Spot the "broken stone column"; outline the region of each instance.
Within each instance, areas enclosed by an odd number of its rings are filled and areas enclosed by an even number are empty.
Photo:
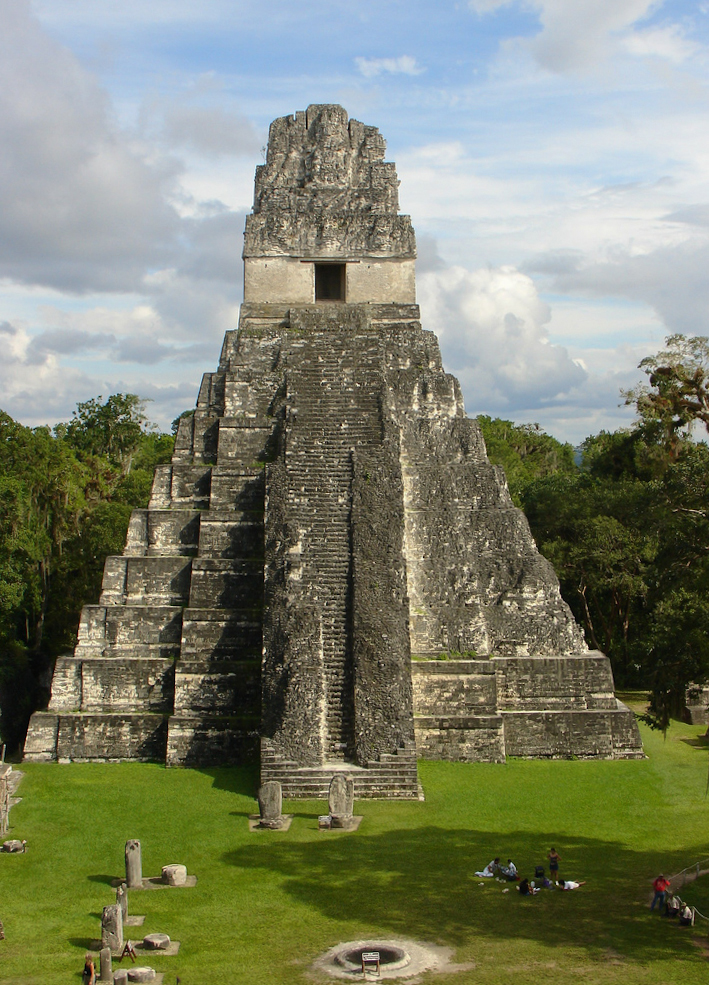
[[[141,847],[140,840],[132,839],[126,842],[125,847],[126,880],[128,888],[142,888],[142,870]]]
[[[105,947],[101,949],[100,956],[100,981],[105,982],[113,982],[112,965],[112,957],[110,947]]]
[[[122,883],[116,890],[116,903],[121,907],[122,919],[123,923],[125,926],[127,915],[127,888],[126,883]]]
[[[348,828],[353,826],[354,784],[352,778],[337,773],[333,778],[329,787],[329,811],[331,818],[331,827],[336,828]]]
[[[263,784],[259,789],[258,797],[260,818],[259,826],[263,828],[278,829],[282,827],[284,822],[282,814],[282,789],[279,781],[271,780]]]
[[[121,951],[124,947],[122,917],[121,909],[119,904],[113,904],[104,907],[102,916],[101,941],[101,949],[108,948],[112,951]]]

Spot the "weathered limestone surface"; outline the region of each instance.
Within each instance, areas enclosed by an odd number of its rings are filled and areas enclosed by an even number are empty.
[[[687,691],[686,696],[686,700],[687,716],[691,724],[709,724],[709,687],[695,688],[690,687]]]
[[[169,886],[184,886],[187,881],[187,869],[185,865],[176,863],[172,863],[162,867],[162,881]]]
[[[125,854],[126,884],[128,888],[142,888],[142,854],[140,841],[136,839],[129,839],[125,844]]]
[[[126,924],[128,904],[127,883],[122,883],[116,890],[116,903],[121,907],[122,919],[124,925]],[[140,877],[142,880],[142,871]]]
[[[116,904],[104,906],[102,914],[101,941],[102,948],[108,948],[113,952],[120,952],[123,947],[123,934],[122,915],[120,905]]]
[[[237,331],[227,331],[217,371],[204,375],[193,417],[181,419],[172,464],[156,469],[150,506],[133,514],[123,556],[107,559],[100,604],[84,607],[75,654],[57,660],[50,709],[33,717],[24,753],[28,759],[156,758],[177,766],[252,761],[261,751],[261,782],[279,781],[285,796],[326,796],[334,772],[352,782],[355,797],[418,797],[416,756],[503,762],[506,755],[633,757],[643,755],[634,717],[614,696],[611,669],[603,654],[590,653],[560,593],[552,567],[537,551],[524,515],[513,506],[502,471],[489,463],[478,424],[465,415],[459,383],[444,370],[436,337],[422,328],[413,283],[415,241],[409,218],[398,214],[398,181],[378,130],[349,119],[341,106],[314,106],[272,124],[266,165],[257,169],[254,209],[245,233],[245,298]]]
[[[301,257],[379,256],[415,259],[415,239],[409,216],[398,215],[398,180],[394,163],[385,162],[385,141],[377,129],[349,119],[342,106],[312,105],[307,111],[275,120],[270,127],[266,165],[257,167],[253,213],[247,217],[244,251],[244,257],[284,256]]]
[[[107,946],[102,948],[100,952],[100,976],[99,980],[105,982],[113,982],[112,965],[112,956],[110,947]]]
[[[354,797],[354,786],[351,779],[340,774],[333,777],[330,784],[328,799],[329,812],[332,817],[351,817],[353,813]]]

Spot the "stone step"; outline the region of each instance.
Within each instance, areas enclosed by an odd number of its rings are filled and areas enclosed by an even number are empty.
[[[249,607],[257,608],[263,601],[263,562],[258,560],[234,559],[214,559],[198,558],[193,561],[189,601],[190,608]]]
[[[256,721],[260,721],[261,694],[260,677],[260,660],[254,661],[227,661],[210,663],[202,661],[180,661],[175,671],[174,712],[177,716],[191,713],[204,714],[251,715]]]
[[[167,766],[178,766],[203,768],[213,766],[229,766],[253,763],[258,759],[258,719],[250,723],[245,719],[239,720],[227,716],[185,714],[170,716],[167,726],[167,746],[165,760]]]
[[[203,464],[212,464],[216,461],[219,431],[219,409],[210,407],[204,408],[198,406],[191,417],[180,419],[173,455],[173,464],[183,463],[192,465]]]
[[[181,606],[95,605],[85,605],[82,610],[78,631],[78,645],[111,645],[132,644],[161,645],[179,644],[181,635],[183,610]]]
[[[170,508],[162,509],[134,510],[130,519],[124,556],[167,555],[187,555],[196,554],[199,539],[200,521],[200,512],[188,509]]]
[[[52,683],[52,693],[49,710],[67,712],[73,711],[111,713],[167,712],[171,710],[174,692],[175,660],[155,653],[151,655],[124,654],[120,657],[81,657],[77,655],[57,658]]]
[[[103,658],[113,660],[123,660],[131,658],[158,658],[162,660],[176,660],[180,655],[181,648],[179,643],[167,644],[147,644],[132,642],[113,644],[95,642],[77,643],[74,652],[75,657],[82,659],[88,659]]]
[[[263,515],[232,514],[210,510],[202,516],[199,537],[199,556],[219,558],[262,558],[264,551],[264,528]]]
[[[417,775],[415,770],[409,775],[401,775],[379,776],[367,775],[368,771],[350,774],[354,783],[355,799],[386,799],[419,800],[420,790]],[[281,784],[284,797],[291,799],[327,800],[330,783],[334,774],[328,771],[316,776],[306,778],[262,766],[261,773],[261,784],[271,779],[277,779]]]
[[[142,761],[164,762],[167,738],[167,717],[160,714],[55,713],[51,712],[35,712],[31,720],[24,756],[29,761],[91,762]]]
[[[174,463],[170,465],[161,465],[156,468],[149,509],[183,508],[194,509],[202,509],[209,505],[211,468],[200,465]]]
[[[217,510],[235,509],[263,515],[265,488],[265,476],[262,468],[247,468],[237,469],[236,466],[217,465],[212,471],[210,508]]]
[[[155,605],[186,605],[189,596],[192,559],[184,557],[108,557],[106,559],[100,605],[131,604],[148,606]]]
[[[262,643],[262,625],[259,611],[257,619],[253,609],[242,610],[228,609],[203,609],[187,608],[184,612],[182,632],[182,657],[186,659],[194,657],[217,660],[223,658],[230,658],[244,651],[254,651],[260,655]]]

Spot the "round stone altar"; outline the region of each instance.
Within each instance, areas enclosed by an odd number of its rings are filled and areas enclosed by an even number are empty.
[[[470,969],[473,964],[452,964],[453,949],[445,946],[421,943],[404,939],[395,940],[371,938],[338,944],[316,960],[312,966],[313,971],[339,979],[362,980],[364,955],[364,974],[366,980],[408,978],[430,970],[450,973]],[[379,956],[379,974],[375,960],[371,955],[376,952]]]

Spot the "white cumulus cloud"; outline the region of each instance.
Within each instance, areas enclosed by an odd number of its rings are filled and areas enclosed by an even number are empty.
[[[164,196],[174,177],[173,166],[150,164],[115,125],[107,98],[95,78],[83,69],[76,58],[42,31],[25,0],[0,0],[0,275],[14,280],[76,290],[129,288],[137,283],[146,264],[155,263],[161,248],[174,236],[177,218]]]
[[[415,58],[406,54],[395,58],[371,58],[359,57],[355,58],[355,62],[361,74],[367,78],[371,78],[385,73],[394,74],[402,74],[412,76],[418,75],[425,71],[424,67],[419,66]]]
[[[624,41],[624,45],[630,54],[638,56],[650,57],[654,56],[676,64],[680,64],[685,61],[699,50],[699,46],[686,37],[680,25],[672,24],[663,27],[637,31],[629,35]]]
[[[418,291],[424,325],[438,334],[446,367],[461,380],[468,412],[512,413],[518,408],[541,407],[583,382],[587,373],[569,354],[564,347],[550,344],[546,327],[550,317],[550,308],[539,296],[531,278],[510,266],[470,271],[458,266],[426,272],[419,278]]]
[[[662,0],[525,0],[522,6],[537,12],[542,29],[528,44],[531,52],[540,65],[554,72],[564,72],[586,69],[607,58],[621,42],[627,47],[635,43],[634,54],[655,54],[675,60],[679,47],[679,34],[672,40],[669,32],[648,31],[644,39],[633,40],[632,30],[637,23],[662,5]],[[510,4],[513,0],[469,0],[470,9],[481,15],[488,14]]]

